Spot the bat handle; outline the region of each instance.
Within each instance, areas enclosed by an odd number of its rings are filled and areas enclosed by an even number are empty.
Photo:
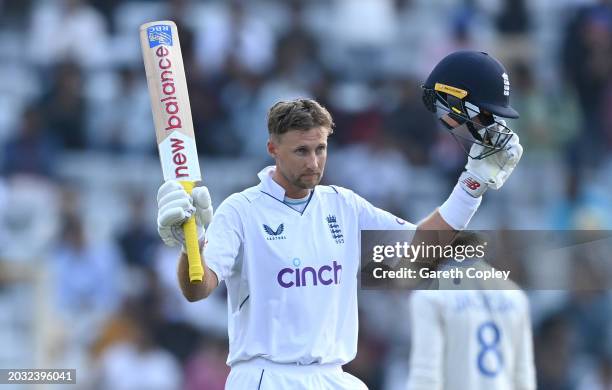
[[[204,272],[201,259],[197,231],[195,216],[191,216],[183,225],[183,229],[185,237],[185,244],[187,252],[189,278],[191,283],[202,282]],[[181,184],[187,193],[191,194],[191,192],[194,186],[194,182],[186,181],[180,181]]]

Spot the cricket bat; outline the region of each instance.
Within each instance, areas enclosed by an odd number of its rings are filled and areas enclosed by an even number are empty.
[[[140,25],[140,39],[157,140],[164,180],[178,180],[186,191],[190,194],[196,182],[202,179],[199,165],[185,74],[178,33],[175,23],[171,21],[155,21]],[[204,274],[200,254],[195,219],[192,215],[183,225],[188,258],[190,283],[201,282]]]

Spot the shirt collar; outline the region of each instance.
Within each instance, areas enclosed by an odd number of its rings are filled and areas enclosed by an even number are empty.
[[[285,190],[283,187],[273,180],[273,175],[275,171],[276,167],[274,166],[267,166],[258,173],[258,176],[261,180],[260,187],[262,191],[267,193],[277,199],[283,202],[285,195]]]

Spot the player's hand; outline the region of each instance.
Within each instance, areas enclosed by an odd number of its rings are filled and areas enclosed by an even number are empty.
[[[501,188],[518,163],[524,150],[520,144],[518,134],[512,133],[511,137],[503,150],[480,160],[469,158],[464,171],[459,178],[459,182],[463,189],[473,196],[478,197],[482,195],[488,188],[497,189]],[[486,147],[478,144],[473,144],[470,150],[470,155],[476,155],[482,152]],[[505,126],[505,121],[501,120],[500,123]]]
[[[157,193],[158,213],[157,222],[159,235],[165,244],[172,247],[180,245],[185,249],[185,240],[182,225],[188,218],[195,214],[198,235],[198,239],[201,245],[204,239],[205,229],[209,224],[213,215],[213,209],[209,192],[206,186],[195,187],[190,195],[186,192],[178,181],[170,180],[161,185]]]

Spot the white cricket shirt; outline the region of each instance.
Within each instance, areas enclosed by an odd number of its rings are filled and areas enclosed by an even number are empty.
[[[225,280],[228,292],[229,365],[256,357],[262,357],[278,363],[326,363],[345,364],[356,356],[358,324],[357,299],[360,230],[415,230],[416,226],[374,206],[350,190],[333,186],[316,186],[303,212],[299,212],[283,202],[285,190],[271,178],[275,167],[267,167],[259,173],[261,184],[230,196],[219,206],[207,231],[207,245],[204,252],[208,267],[215,272],[220,280]]]
[[[492,290],[486,291],[464,290],[416,291],[412,294],[410,304],[412,345],[407,389],[412,390],[531,390],[535,389],[535,376],[528,302],[524,293],[519,290]]]

